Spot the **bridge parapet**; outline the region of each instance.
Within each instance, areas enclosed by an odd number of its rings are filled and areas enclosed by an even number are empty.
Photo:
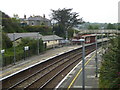
[[[117,33],[120,34],[120,30],[116,30],[112,29],[114,30],[80,30],[79,34],[83,34],[84,32],[84,34],[88,33],[92,34],[99,33],[97,34],[105,33],[114,34],[112,33],[117,34]]]

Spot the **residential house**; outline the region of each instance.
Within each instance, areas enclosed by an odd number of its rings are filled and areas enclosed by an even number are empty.
[[[32,32],[30,33],[9,33],[7,34],[11,41],[13,42],[14,41],[16,46],[21,42],[21,38],[26,38],[37,39],[43,36],[40,34],[37,33],[39,32]]]
[[[29,38],[36,39],[40,38],[38,39],[42,38],[43,42],[45,43],[47,48],[55,47],[56,46],[60,45],[61,41],[62,39],[63,41],[63,38],[56,35],[49,35],[43,36],[40,34],[37,33],[39,32],[32,32],[30,33],[9,33],[7,34],[11,41],[14,41],[16,46],[21,42],[21,38]]]
[[[48,35],[46,36],[42,36],[42,41],[43,39],[44,43],[46,43],[47,48],[55,47],[61,44],[61,42],[63,39],[63,38],[56,35]]]
[[[34,16],[34,15],[27,18],[25,14],[24,17],[25,18],[20,18],[20,22],[22,26],[28,25],[33,26],[37,26],[42,25],[51,26],[51,20],[47,19],[44,14],[43,17],[38,15],[39,16]]]
[[[42,16],[30,16],[27,20],[27,25],[34,26],[40,25],[44,25],[51,26],[51,21],[49,19],[45,18],[45,14],[42,18]]]

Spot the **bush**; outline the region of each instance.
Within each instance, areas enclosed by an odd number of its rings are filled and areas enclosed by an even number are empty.
[[[2,33],[2,48],[4,49],[11,48],[13,44],[12,43],[8,37],[5,33]]]
[[[40,34],[45,35],[51,35],[52,33],[52,28],[51,28],[47,26],[42,25],[40,26],[28,26],[22,27],[28,32],[40,32]]]
[[[120,73],[119,75],[120,71],[120,35],[118,38],[114,39],[111,40],[111,45],[110,45],[108,50],[110,51],[106,52],[106,55],[105,53],[103,57],[104,61],[103,60],[102,65],[100,71],[100,78],[99,80],[100,84],[100,88],[113,88],[111,89],[115,88],[119,88],[120,90],[120,85],[119,87],[120,81]]]
[[[16,62],[22,60],[26,57],[26,58],[29,57],[33,56],[33,55],[37,54],[37,49],[38,49],[37,45],[38,43],[37,42],[39,41],[32,39],[27,38],[20,40],[22,41],[20,45],[15,47],[15,52],[16,50],[15,54]],[[3,66],[4,66],[14,63],[14,48],[13,47],[8,49],[7,49],[4,55],[3,60]],[[43,52],[45,50],[42,40],[40,40],[39,43],[40,52]],[[24,46],[29,46],[29,50],[25,52],[27,53],[25,54],[24,50]]]

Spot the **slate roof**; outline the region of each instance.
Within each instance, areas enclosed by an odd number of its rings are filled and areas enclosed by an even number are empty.
[[[20,38],[25,38],[29,37],[32,38],[37,39],[38,32],[33,32],[35,33],[15,33],[15,39],[16,40]],[[7,34],[11,41],[15,41],[13,40],[13,35],[14,33],[9,33]],[[42,37],[41,33],[40,35],[39,33],[39,37]]]
[[[44,41],[48,41],[57,40],[63,40],[63,38],[56,35],[48,35],[46,36],[42,36],[42,40]]]
[[[19,39],[20,38],[28,38],[26,37],[37,39],[38,38],[37,35],[38,37],[38,32],[33,32],[29,33],[15,33],[15,40]],[[63,38],[56,35],[49,35],[43,36],[40,34],[39,33],[39,38],[42,38],[43,41],[47,41],[58,40],[63,40]],[[15,41],[13,39],[13,33],[9,33],[7,34],[11,41]]]
[[[33,20],[38,21],[51,21],[49,19],[45,18],[44,18],[41,16],[33,16],[35,17],[30,17],[29,16],[28,21],[30,20],[35,21]]]
[[[89,34],[87,35],[82,35],[82,37],[89,37],[94,36],[95,38],[96,34]]]

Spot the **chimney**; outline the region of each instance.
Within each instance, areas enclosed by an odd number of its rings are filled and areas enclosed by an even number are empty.
[[[26,15],[24,15],[24,19],[26,19]]]
[[[43,18],[45,18],[45,14],[43,14]]]

